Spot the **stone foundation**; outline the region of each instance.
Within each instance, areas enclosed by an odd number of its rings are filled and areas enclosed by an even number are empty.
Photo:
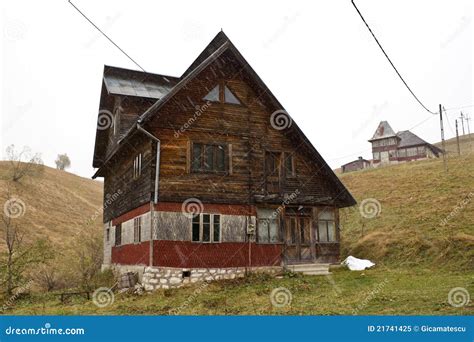
[[[162,289],[177,288],[187,284],[206,281],[210,281],[228,279],[232,279],[244,277],[245,273],[245,267],[223,268],[195,268],[191,269],[181,268],[155,267],[146,267],[140,281],[146,291],[152,291],[158,289]],[[276,266],[270,267],[255,267],[248,269],[251,272],[260,272],[272,274],[276,274],[282,271],[282,267]]]

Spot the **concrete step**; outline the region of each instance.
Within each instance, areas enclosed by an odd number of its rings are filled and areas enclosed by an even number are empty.
[[[287,264],[286,269],[292,272],[301,273],[311,275],[319,275],[330,274],[329,269],[329,264],[314,263],[312,264],[302,264],[288,265]]]

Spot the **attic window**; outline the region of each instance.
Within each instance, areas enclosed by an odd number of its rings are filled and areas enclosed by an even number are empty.
[[[239,100],[226,85],[223,85],[219,84],[213,88],[203,99],[207,101],[215,102],[219,102],[231,104],[235,104],[240,105],[241,103]]]
[[[224,88],[224,102],[227,103],[236,104],[240,104],[240,102],[236,97],[229,89],[226,85]]]
[[[219,85],[218,85],[212,89],[203,99],[208,101],[215,102],[219,102]]]

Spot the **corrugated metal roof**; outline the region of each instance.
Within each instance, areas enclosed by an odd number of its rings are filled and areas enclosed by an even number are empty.
[[[179,78],[127,69],[106,66],[104,72],[104,82],[107,89],[108,93],[118,95],[143,97],[148,98],[159,99],[165,96],[176,84],[179,80]]]
[[[395,133],[387,121],[381,121],[378,127],[373,136],[369,141],[386,138],[396,136]]]

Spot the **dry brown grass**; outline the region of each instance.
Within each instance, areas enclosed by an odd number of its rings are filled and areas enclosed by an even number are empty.
[[[362,217],[359,212],[359,205],[341,212],[343,254],[372,259],[379,263],[394,265],[420,264],[474,269],[474,154],[459,157],[451,155],[448,159],[448,173],[444,172],[442,159],[420,161],[344,174],[340,177],[359,203],[365,198],[373,198],[381,203],[380,215],[371,219]],[[449,218],[445,225],[442,221]]]
[[[24,180],[16,185],[12,195],[21,199],[26,205],[25,214],[17,220],[26,234],[26,239],[31,240],[46,237],[56,245],[63,245],[75,236],[81,228],[89,223],[96,227],[99,234],[102,230],[102,203],[103,183],[75,175],[64,171],[60,171],[44,166],[44,171],[40,176]],[[5,178],[8,174],[9,162],[0,162],[0,209],[3,210],[3,206],[6,199],[5,195],[6,183]]]

